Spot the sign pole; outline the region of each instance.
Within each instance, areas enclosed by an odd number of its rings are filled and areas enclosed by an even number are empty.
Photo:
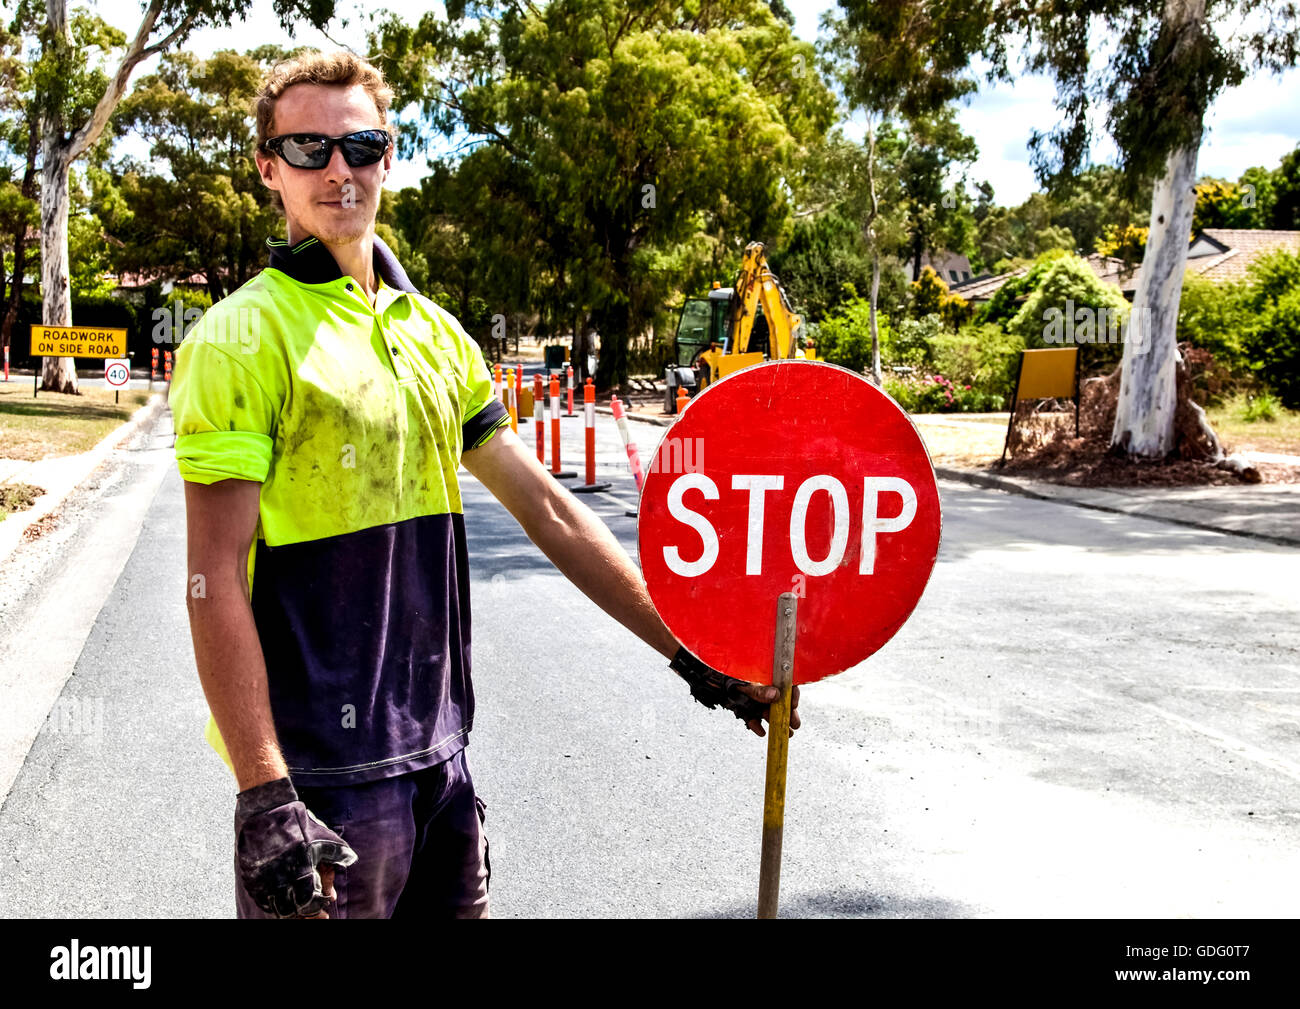
[[[777,622],[774,646],[773,683],[780,691],[780,697],[769,706],[768,743],[758,905],[757,918],[762,919],[777,918],[783,834],[785,791],[789,743],[789,729],[796,635],[797,595],[787,591],[779,596],[777,604]]]

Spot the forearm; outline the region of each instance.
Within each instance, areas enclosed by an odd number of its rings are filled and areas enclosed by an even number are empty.
[[[557,485],[549,498],[549,507],[525,527],[527,534],[565,576],[606,612],[666,657],[672,658],[679,644],[657,613],[638,568],[605,524],[586,505]]]
[[[237,575],[207,579],[204,598],[187,597],[196,662],[204,694],[231,759],[240,791],[289,774],[274,731],[264,659],[248,597]]]

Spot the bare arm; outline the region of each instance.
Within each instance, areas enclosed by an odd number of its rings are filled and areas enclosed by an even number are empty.
[[[508,429],[497,432],[485,445],[463,454],[462,463],[503,504],[532,540],[563,574],[600,607],[667,658],[672,658],[680,644],[656,612],[638,568],[600,518],[555,480],[515,434]],[[779,695],[775,687],[745,683],[739,688],[759,702],[771,702]],[[792,692],[791,731],[800,726],[797,686]],[[759,718],[746,723],[757,736],[766,735]]]
[[[186,481],[188,580],[186,596],[197,668],[204,693],[232,761],[240,791],[289,775],[273,727],[265,663],[253,616],[247,574],[247,557],[256,529],[261,483],[231,479],[207,485]]]

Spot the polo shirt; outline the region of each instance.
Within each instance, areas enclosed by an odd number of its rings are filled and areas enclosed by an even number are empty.
[[[230,478],[260,482],[258,525],[248,558],[250,601],[266,665],[272,715],[281,750],[296,784],[357,784],[412,771],[444,761],[464,746],[473,721],[469,576],[458,468],[462,451],[482,445],[508,421],[481,350],[451,314],[420,294],[380,284],[375,306],[315,237],[294,244],[271,239],[270,266],[208,311],[178,347],[169,395],[178,469],[184,480],[206,484]],[[204,734],[228,765],[232,763],[211,714]]]

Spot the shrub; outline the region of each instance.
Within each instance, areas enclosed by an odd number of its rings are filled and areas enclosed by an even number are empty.
[[[1253,320],[1244,302],[1246,287],[1240,284],[1216,284],[1190,273],[1185,278],[1179,303],[1178,340],[1209,352],[1216,361],[1238,376],[1249,368],[1242,342]]]
[[[1278,302],[1264,309],[1247,338],[1252,366],[1277,395],[1283,405],[1291,409],[1300,409],[1300,287],[1282,296]]]
[[[884,391],[896,400],[908,413],[966,412],[989,412],[997,410],[1002,406],[1002,399],[995,394],[973,388],[969,385],[955,382],[941,374],[930,374],[922,376],[891,376],[884,381]]]
[[[841,306],[835,313],[824,319],[818,327],[815,340],[818,357],[860,373],[871,370],[872,360],[869,300],[856,298]],[[891,340],[888,320],[878,310],[877,325],[882,361],[888,360],[886,350]]]
[[[944,324],[938,314],[930,314],[918,319],[902,319],[891,332],[889,342],[882,346],[882,361],[892,367],[906,367],[928,371],[933,368],[933,350],[936,339],[945,332]]]
[[[1044,275],[1058,259],[1067,254],[1061,250],[1050,250],[1037,257],[1025,274],[1006,281],[983,307],[975,321],[1003,324],[1008,323],[1018,312],[1021,299],[1028,296],[1038,285]]]
[[[1260,257],[1251,268],[1249,285],[1242,302],[1255,318],[1243,341],[1251,367],[1274,391],[1286,407],[1300,410],[1300,254],[1277,251]]]
[[[1281,405],[1276,397],[1268,393],[1261,394],[1249,397],[1241,411],[1241,416],[1244,421],[1252,423],[1260,421],[1271,422],[1275,421]]]
[[[1000,409],[1009,400],[1015,380],[1017,364],[1024,342],[1018,335],[1010,334],[993,324],[969,324],[957,332],[943,332],[934,337],[932,344],[934,369],[939,373],[951,377],[955,382],[972,387],[973,394],[986,397],[995,404],[987,409]]]

